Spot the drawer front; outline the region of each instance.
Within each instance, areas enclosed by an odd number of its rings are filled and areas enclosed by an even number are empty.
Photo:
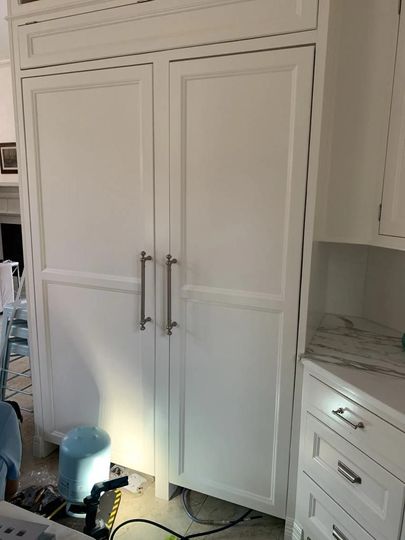
[[[307,373],[304,384],[303,409],[307,411],[320,420],[386,468],[394,475],[405,481],[405,433],[396,428],[371,412]]]
[[[374,539],[322,490],[302,472],[299,479],[297,506],[297,513],[298,520],[304,531],[304,540],[372,540]]]
[[[71,16],[19,26],[18,33],[20,64],[22,69],[153,51],[234,40],[288,33],[316,28],[317,24],[318,0],[234,0],[153,0],[155,1],[130,5],[89,13]]]
[[[377,538],[391,540],[398,539],[400,531],[404,498],[404,484],[336,433],[307,413],[304,422],[303,466],[307,474],[354,518],[367,530]]]

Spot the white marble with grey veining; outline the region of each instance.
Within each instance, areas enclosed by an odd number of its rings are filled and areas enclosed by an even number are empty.
[[[401,333],[362,318],[327,314],[323,319],[320,326],[314,336],[303,357],[326,363],[352,367],[370,372],[376,372],[400,378],[405,378],[405,354],[401,341]]]

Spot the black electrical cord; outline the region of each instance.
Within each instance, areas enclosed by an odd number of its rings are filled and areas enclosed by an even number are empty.
[[[217,533],[223,531],[232,527],[245,520],[245,519],[252,511],[253,510],[248,510],[241,516],[237,519],[230,523],[221,527],[204,532],[194,534],[182,537],[180,537],[180,540],[187,540],[200,537]]]
[[[178,538],[184,538],[180,536],[179,537],[178,533],[161,524],[158,523],[150,520],[138,518],[134,518],[125,521],[115,528],[110,537],[110,540],[113,540],[117,532],[123,527],[129,524],[134,523],[145,523],[156,527],[161,529]]]
[[[110,540],[114,540],[116,533],[123,527],[129,524],[134,523],[143,523],[148,524],[161,529],[170,534],[174,536],[180,540],[188,540],[217,533],[232,527],[236,525],[245,519],[251,512],[250,509],[239,518],[230,523],[219,528],[208,531],[193,534],[184,536],[174,531],[163,525],[153,521],[145,519],[139,518],[130,519],[122,523],[118,526],[114,530],[111,535]]]
[[[192,510],[189,500],[191,492],[189,489],[183,488],[181,496],[181,500],[185,511],[189,518],[196,523],[204,525],[208,525],[216,527],[231,524],[236,520],[222,520],[206,519],[202,519],[195,515]],[[243,521],[249,521],[263,518],[262,514],[256,516],[248,517]]]

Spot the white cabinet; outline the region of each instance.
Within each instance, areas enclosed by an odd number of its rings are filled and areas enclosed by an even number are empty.
[[[302,455],[305,472],[359,523],[367,530],[376,531],[378,538],[397,538],[403,509],[405,485],[380,465],[308,413],[305,418],[305,430],[302,435],[304,439],[302,449]]]
[[[304,526],[304,536],[305,540],[373,540],[371,536],[321,489],[320,487],[304,474],[300,480],[298,492],[297,508],[300,513],[303,526]]]
[[[283,451],[289,444],[298,315],[299,290],[314,51],[309,47],[186,61],[173,63],[170,70],[170,119],[171,251],[179,261],[173,268],[173,311],[179,326],[173,330],[171,346],[171,427],[170,478],[172,482],[249,506],[255,500],[255,507],[276,515],[284,516],[289,454]]]
[[[99,423],[113,435],[113,460],[156,476],[159,494],[171,482],[283,517],[285,513],[293,391],[299,315],[305,320],[317,179],[323,180],[330,166],[336,180],[328,192],[331,200],[351,203],[349,225],[364,220],[355,211],[362,189],[351,199],[345,190],[354,175],[363,180],[379,175],[385,149],[398,21],[397,0],[322,1],[310,0],[155,0],[148,2],[112,0],[77,2],[43,0],[20,6],[10,0],[23,207],[22,211],[28,275],[32,355],[37,431],[41,439],[57,443],[68,429],[80,423]],[[382,458],[398,469],[403,465],[376,444]],[[148,324],[140,330],[143,297]],[[366,213],[373,206],[374,194],[367,192]],[[152,256],[142,272],[140,253]],[[177,261],[166,265],[168,253]],[[347,528],[343,513],[338,524]],[[345,211],[338,210],[339,224]]]
[[[402,408],[393,411],[388,404],[381,403],[372,395],[376,375],[365,372],[365,384],[360,391],[351,382],[353,368],[341,369],[341,380],[334,377],[333,364],[329,374],[329,367],[305,360],[301,419],[298,482],[295,521],[303,531],[303,536],[310,539],[333,538],[345,539],[374,538],[381,540],[396,540],[401,536],[405,497],[405,462],[403,452],[405,437]],[[403,395],[403,381],[393,378],[387,384],[398,398]],[[402,407],[403,399],[393,399],[391,403],[396,403]],[[334,533],[337,527],[341,535]],[[385,413],[381,418],[381,410]]]
[[[405,96],[404,92],[405,82],[405,32],[404,23],[402,22],[399,38],[394,87],[387,155],[382,204],[380,228],[380,235],[405,238]]]
[[[324,96],[324,113],[322,119],[322,135],[318,192],[316,239],[321,241],[370,245],[388,245],[388,237],[379,236],[379,210],[383,183],[397,47],[399,21],[404,19],[404,13],[398,14],[398,0],[341,0],[331,3],[327,57],[327,66]]]
[[[405,83],[405,11],[398,13],[398,0],[361,0],[354,2],[344,0],[332,4],[332,15],[330,19],[330,46],[327,52],[328,66],[324,97],[325,101],[325,111],[322,121],[323,137],[320,167],[317,212],[316,239],[320,241],[369,245],[405,250],[405,100],[403,91]]]
[[[284,516],[289,456],[282,450],[289,445],[297,329],[314,51],[312,46],[174,62],[170,66],[170,90],[166,88],[170,114],[170,224],[164,214],[154,213],[154,200],[164,199],[160,189],[154,191],[152,65],[146,65],[26,78],[23,82],[35,289],[45,435],[53,442],[77,423],[98,423],[112,435],[114,461],[153,475],[154,471],[155,364],[168,361],[163,355],[155,357],[155,263],[164,264],[166,252],[155,252],[154,231],[170,228],[170,250],[177,262],[172,268],[171,314],[177,323],[170,340],[171,381],[170,396],[170,481],[280,516]],[[142,333],[139,326],[142,279],[139,255],[144,250],[154,258],[146,262],[145,279],[146,315],[152,318]],[[166,298],[156,300],[164,307]]]
[[[68,429],[81,423],[96,423],[107,429],[113,440],[113,460],[143,472],[155,474],[159,494],[171,482],[281,517],[285,515],[293,393],[299,310],[311,118],[318,105],[312,99],[318,2],[314,0],[169,0],[137,3],[106,0],[102,11],[91,0],[80,8],[75,1],[65,10],[40,2],[12,18],[25,233],[30,291],[33,373],[38,431],[43,440],[57,443]],[[148,321],[143,332],[140,328],[143,297]],[[142,272],[140,252],[151,256]]]
[[[113,461],[154,474],[154,328],[148,324],[144,332],[139,332],[140,270],[139,254],[143,249],[154,256],[153,174],[152,65],[137,66],[30,78],[23,81],[26,147],[32,238],[35,297],[31,298],[36,307],[44,423],[43,428],[49,441],[59,441],[62,434],[77,424],[98,423],[112,435]],[[147,262],[147,314],[154,317],[153,263]]]
[[[100,9],[98,0],[86,3],[90,13],[54,18],[48,16],[51,20],[38,21],[38,13],[33,24],[19,26],[17,30],[20,50],[20,67],[29,68],[143,52],[221,42],[233,39],[246,39],[263,35],[282,34],[315,29],[317,24],[318,0],[233,0],[153,0],[136,5],[118,0],[109,2]],[[41,0],[36,9],[41,14],[41,8],[48,13],[55,9],[53,0]]]

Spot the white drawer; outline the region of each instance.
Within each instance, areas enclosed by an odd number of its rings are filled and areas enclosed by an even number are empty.
[[[310,375],[306,374],[304,385],[303,404],[303,410],[309,411],[314,416],[330,427],[402,480],[405,481],[405,433],[396,428],[360,405]]]
[[[321,489],[302,472],[299,480],[297,506],[297,512],[298,521],[304,529],[304,540],[373,540],[373,538]]]
[[[139,3],[77,15],[63,17],[63,13],[52,20],[18,26],[18,32],[20,63],[22,69],[96,59],[183,47],[295,32],[317,28],[318,0],[234,0],[154,0],[153,2]]]
[[[302,462],[305,472],[358,522],[376,538],[390,540],[398,539],[402,523],[405,485],[400,481],[336,433],[307,413],[303,423],[304,429],[304,443],[301,449],[302,453]]]

